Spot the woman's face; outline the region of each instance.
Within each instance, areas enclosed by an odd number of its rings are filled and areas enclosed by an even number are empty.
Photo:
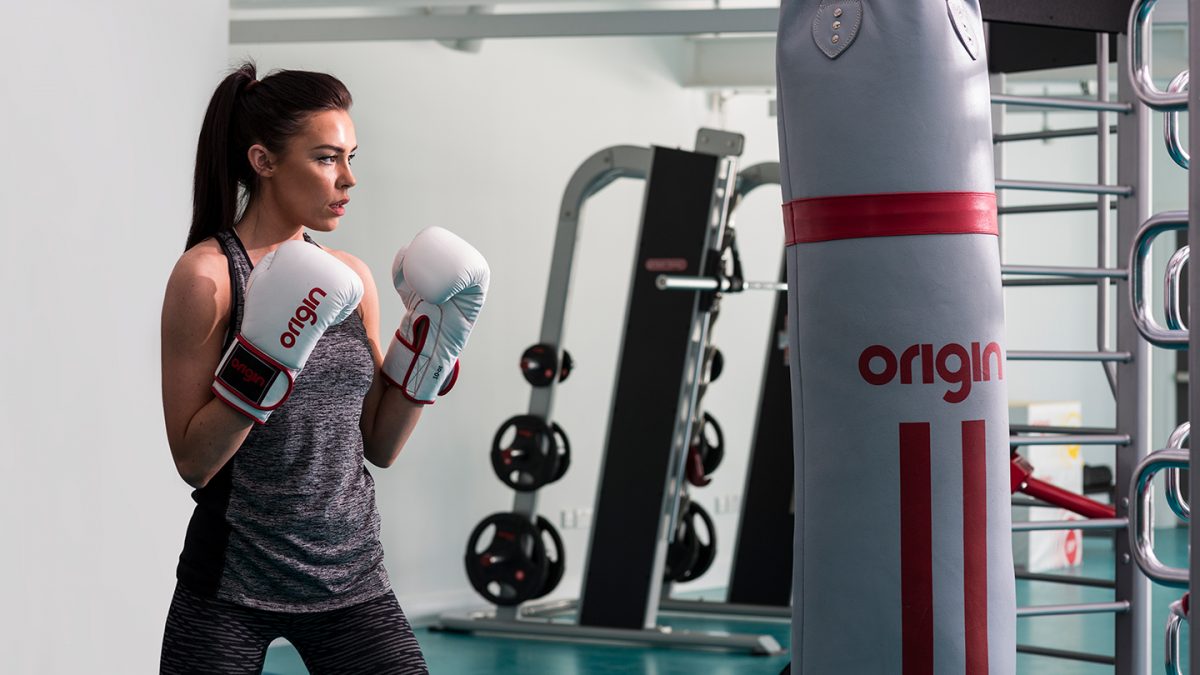
[[[290,139],[282,154],[276,157],[274,169],[270,177],[271,197],[286,222],[325,232],[334,230],[345,213],[349,189],[356,184],[350,165],[357,147],[354,125],[347,111],[332,110],[313,113],[300,131]]]

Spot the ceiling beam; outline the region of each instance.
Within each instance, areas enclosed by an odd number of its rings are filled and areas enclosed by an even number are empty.
[[[693,10],[665,10],[447,15],[412,15],[377,17],[290,19],[236,19],[230,22],[230,41],[234,44],[256,43],[484,39],[546,37],[690,35],[722,33],[775,33],[778,22],[778,7],[760,8]]]

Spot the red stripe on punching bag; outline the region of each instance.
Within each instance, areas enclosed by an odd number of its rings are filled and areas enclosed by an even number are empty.
[[[964,552],[964,599],[966,675],[984,675],[988,674],[987,539],[986,488],[986,428],[984,419],[962,422],[963,454],[963,530]]]
[[[794,200],[783,206],[787,245],[858,238],[939,234],[977,234],[998,235],[995,193],[961,192],[931,192],[838,196]]]
[[[933,619],[932,535],[930,423],[899,423],[900,464],[901,540],[902,666],[904,675],[933,675]]]

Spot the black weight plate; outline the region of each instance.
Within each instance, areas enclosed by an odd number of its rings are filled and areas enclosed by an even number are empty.
[[[547,575],[543,588],[532,599],[540,598],[552,592],[560,582],[565,572],[565,549],[564,544],[559,534],[552,524],[542,516],[538,516],[536,526],[540,534],[549,534],[553,546],[546,549],[548,558]],[[550,548],[554,548],[553,555],[550,555]]]
[[[711,414],[703,412],[703,427],[701,431],[701,453],[705,476],[711,476],[720,465],[724,456],[724,437],[722,428]],[[715,436],[715,440],[709,441],[708,432],[711,428]]]
[[[556,454],[557,460],[556,469],[553,476],[549,482],[555,482],[562,478],[565,474],[570,465],[571,459],[571,449],[569,440],[562,428],[556,423],[552,423],[551,427],[556,441]]]
[[[695,502],[690,502],[688,511],[691,535],[696,541],[698,553],[694,564],[683,570],[678,581],[687,582],[698,578],[708,571],[715,559],[717,542],[714,522],[708,512]],[[706,540],[702,541],[696,527],[697,518],[704,523]]]
[[[503,483],[517,491],[527,492],[536,490],[553,480],[560,462],[553,432],[540,417],[532,415],[517,415],[503,423],[494,437],[491,453],[491,462],[496,475]],[[507,443],[502,442],[511,428],[514,432],[514,438]]]
[[[469,537],[464,562],[470,583],[485,599],[497,605],[512,606],[533,598],[545,585],[549,569],[545,546],[540,532],[524,515],[508,512],[491,514],[480,522]],[[483,548],[482,536],[489,528],[494,528],[491,541]]]

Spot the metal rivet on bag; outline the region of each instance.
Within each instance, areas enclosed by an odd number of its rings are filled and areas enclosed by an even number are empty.
[[[841,17],[843,14],[843,9],[839,7],[840,8],[835,8],[833,14],[834,17]]]
[[[837,34],[833,35],[831,39],[832,43],[836,44],[840,41],[840,37]]]
[[[837,30],[841,28],[841,22],[839,21],[834,21],[832,24],[832,28],[833,30]]]

